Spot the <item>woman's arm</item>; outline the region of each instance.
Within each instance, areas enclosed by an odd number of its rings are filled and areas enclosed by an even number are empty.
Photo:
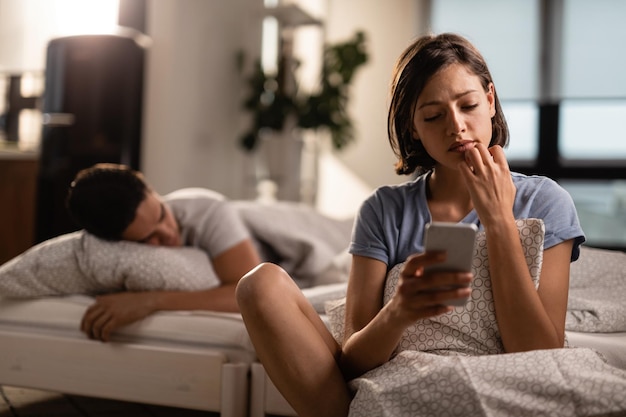
[[[442,286],[466,286],[472,279],[472,273],[440,273],[424,274],[423,266],[443,261],[441,253],[432,252],[409,257],[404,266],[394,295],[388,303],[383,306],[383,294],[387,272],[387,264],[373,259],[354,255],[350,276],[346,301],[345,335],[341,361],[342,370],[346,378],[351,379],[388,361],[392,355],[405,328],[419,319],[430,317],[451,311],[452,307],[442,305],[447,299],[468,297],[471,290],[466,288],[443,291],[431,291]]]
[[[544,251],[539,290],[535,290],[522,250],[518,231],[514,223],[507,231],[505,227],[492,228],[487,233],[487,243],[489,260],[498,260],[490,263],[490,272],[497,320],[505,350],[510,353],[537,349],[560,348],[564,346],[566,312],[569,282],[570,258],[574,241],[569,240]]]
[[[565,241],[544,252],[539,291],[535,290],[524,256],[518,231],[513,214],[513,206],[516,192],[503,150],[498,146],[488,149],[479,144],[473,149],[466,152],[466,163],[459,166],[469,190],[475,208],[486,232],[488,255],[490,262],[490,273],[497,320],[505,350],[511,352],[564,347],[564,328],[569,280],[569,266],[573,241]]]
[[[218,287],[199,291],[161,291],[127,292],[106,295],[97,297],[95,303],[88,308],[83,317],[81,324],[81,330],[91,338],[104,341],[109,340],[111,333],[120,327],[142,319],[157,311],[176,310],[205,310],[229,312],[239,312],[235,296],[235,288],[240,278],[260,263],[260,258],[251,240],[248,239],[223,252],[212,260],[213,266],[222,284]]]

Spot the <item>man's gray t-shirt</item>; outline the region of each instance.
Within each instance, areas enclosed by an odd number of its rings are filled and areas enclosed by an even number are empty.
[[[423,252],[423,238],[425,225],[431,221],[431,215],[428,208],[426,194],[426,185],[429,174],[424,174],[413,181],[398,185],[380,187],[362,204],[355,223],[349,253],[376,259],[386,263],[389,269],[405,260],[409,255]],[[579,245],[585,240],[571,196],[553,180],[540,176],[528,176],[512,172],[512,178],[517,190],[513,210],[515,219],[538,218],[544,220],[545,230],[544,248],[549,248],[566,240],[575,239],[571,259],[576,260],[579,255]],[[476,211],[472,210],[461,222],[475,224],[482,229]]]
[[[202,188],[184,188],[163,196],[163,200],[171,209],[179,225],[182,239],[184,246],[196,247],[205,251],[208,256],[212,259],[244,240],[250,238],[249,232],[236,210],[222,194],[214,191]]]

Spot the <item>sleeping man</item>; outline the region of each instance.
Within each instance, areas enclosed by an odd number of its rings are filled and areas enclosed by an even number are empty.
[[[219,287],[198,291],[162,291],[124,292],[97,296],[94,304],[87,309],[81,323],[81,329],[92,339],[107,341],[113,331],[120,327],[141,319],[159,310],[207,310],[231,312],[239,311],[234,295],[236,284],[243,275],[259,264],[261,260],[248,230],[237,213],[221,194],[203,189],[185,189],[161,196],[148,185],[142,174],[123,165],[109,164],[97,164],[78,173],[71,185],[67,199],[67,206],[71,216],[79,227],[100,238],[113,241],[124,240],[162,246],[191,246],[205,251],[220,282]]]

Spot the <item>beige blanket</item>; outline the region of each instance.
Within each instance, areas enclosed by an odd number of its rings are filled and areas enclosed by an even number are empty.
[[[456,307],[454,311],[428,320],[419,320],[405,331],[394,356],[390,361],[351,381],[350,386],[355,395],[350,408],[350,417],[366,417],[513,416],[614,416],[626,414],[626,371],[609,365],[593,349],[571,348],[544,350],[508,354],[504,352],[495,315],[484,233],[477,236],[471,299],[466,306]],[[517,222],[531,276],[536,288],[540,283],[543,229],[540,221],[530,219]],[[342,336],[344,304],[338,303],[329,304],[328,312],[333,333],[338,339]],[[384,297],[387,303],[395,291],[401,264],[391,270],[387,278]]]

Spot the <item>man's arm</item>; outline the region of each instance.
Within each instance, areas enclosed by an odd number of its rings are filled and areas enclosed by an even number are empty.
[[[257,265],[261,261],[254,245],[250,239],[246,239],[214,258],[212,262],[217,275],[222,283],[219,287],[198,291],[162,291],[126,292],[106,295],[97,297],[95,303],[88,308],[83,317],[81,324],[81,330],[87,334],[90,338],[105,341],[109,340],[112,332],[118,328],[144,318],[157,311],[176,310],[206,310],[228,312],[239,312],[235,296],[235,288],[240,278]]]
[[[213,267],[218,277],[223,285],[230,284],[236,285],[242,276],[258,265],[261,261],[260,257],[251,239],[247,239],[232,247],[215,257],[212,261]],[[236,301],[234,305],[236,306]]]

